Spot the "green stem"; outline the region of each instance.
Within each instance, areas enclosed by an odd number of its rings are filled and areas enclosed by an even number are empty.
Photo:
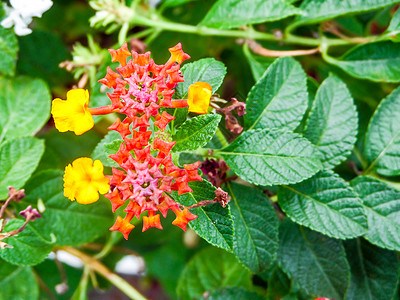
[[[223,148],[227,147],[229,144],[226,138],[223,134],[221,130],[218,128],[217,127],[216,133],[215,133]]]
[[[364,171],[368,166],[368,164],[367,163],[362,156],[361,152],[357,149],[359,148],[354,147],[353,150],[353,152],[360,163]]]

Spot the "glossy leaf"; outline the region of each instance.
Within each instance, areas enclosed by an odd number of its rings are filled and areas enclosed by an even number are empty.
[[[30,180],[26,185],[26,197],[19,204],[20,208],[29,205],[36,206],[39,198],[42,200],[44,207],[42,214],[42,218],[36,220],[30,225],[35,229],[45,235],[49,235],[54,234],[57,240],[56,245],[77,245],[89,242],[95,239],[105,232],[111,227],[113,220],[111,215],[111,211],[107,206],[103,197],[97,202],[92,204],[86,205],[71,201],[63,195],[63,172],[58,170],[49,170],[39,173]]]
[[[214,153],[222,157],[233,171],[243,179],[251,183],[262,185],[274,185],[294,183],[298,182],[310,177],[322,168],[318,153],[314,146],[307,140],[297,134],[282,130],[263,130],[258,129],[244,132],[231,144],[225,148],[220,150],[215,150]]]
[[[205,58],[199,60],[192,63],[185,64],[181,70],[185,81],[177,85],[174,96],[175,99],[187,99],[189,86],[199,81],[206,82],[210,84],[212,88],[212,93],[215,93],[216,91],[221,85],[224,79],[226,73],[226,69],[225,65],[221,61],[217,61],[213,58]]]
[[[369,123],[365,139],[365,155],[369,165],[370,170],[374,169],[379,173],[386,176],[400,175],[400,122],[398,121],[400,118],[400,88],[396,88],[387,98],[382,101],[376,110]]]
[[[102,162],[104,166],[113,167],[118,167],[118,165],[115,161],[108,157],[108,155],[114,154],[117,152],[122,141],[121,137],[119,133],[115,131],[110,131],[96,146],[91,156],[93,160],[99,159]]]
[[[282,0],[271,0],[267,1],[261,0],[220,0],[215,3],[201,22],[200,24],[210,27],[217,28],[229,28],[238,27],[244,25],[261,23],[279,20],[298,13],[301,11],[286,1]]]
[[[316,145],[322,156],[322,161],[324,168],[329,169],[341,163],[350,154],[356,140],[358,123],[358,119],[353,100],[349,91],[344,83],[336,76],[330,75],[320,86],[307,121],[304,136],[306,138]]]
[[[359,299],[374,300],[372,299],[388,300],[393,299],[394,294],[398,286],[399,266],[398,258],[396,252],[379,248],[370,244],[364,240],[359,239],[344,242],[347,256],[351,269],[351,278],[350,285],[345,296],[346,300]]]
[[[42,235],[42,233],[34,229],[31,225],[33,223],[28,223],[24,230],[16,235],[8,238],[4,241],[9,245],[14,247],[12,248],[5,248],[0,251],[0,257],[10,263],[17,265],[35,265],[43,261],[53,249],[54,240],[51,240],[50,236],[47,237]],[[9,232],[20,228],[24,224],[24,220],[14,220],[9,221],[4,228],[4,232]]]
[[[242,288],[232,287],[225,287],[227,288],[223,288],[212,291],[207,298],[209,300],[224,300],[228,299],[243,300],[262,300],[264,299],[261,295],[251,291]]]
[[[350,269],[346,257],[344,248],[341,241],[329,238],[318,233],[299,226],[287,220],[281,224],[279,235],[280,241],[278,259],[283,268],[289,275],[294,280],[298,283],[305,292],[314,298],[319,297],[325,297],[338,299],[342,299],[349,284],[350,274]]]
[[[361,79],[366,79],[378,82],[399,82],[400,78],[398,75],[400,71],[400,59],[398,56],[400,49],[400,44],[389,41],[380,41],[382,42],[370,43],[358,46],[352,49],[339,59],[335,59],[331,57],[326,57],[327,61],[337,66],[352,76]]]
[[[388,32],[399,31],[400,29],[400,12],[398,9],[393,16],[390,23],[389,27],[387,29]]]
[[[39,139],[28,137],[21,138],[7,141],[0,146],[0,199],[6,199],[8,192],[8,186],[12,186],[17,189],[22,188],[33,172],[39,163],[40,159],[44,152],[44,142]]]
[[[294,58],[288,57],[282,57],[271,64],[261,79],[258,80],[249,93],[246,102],[246,113],[244,116],[245,129],[266,128],[281,128],[294,129],[298,126],[307,107],[308,101],[307,92],[306,75],[301,66]]]
[[[266,195],[259,190],[248,186],[232,183],[227,185],[226,191],[232,198],[230,204],[232,214],[234,222],[234,238],[233,251],[240,261],[254,273],[259,273],[266,270],[276,258],[276,254],[278,249],[278,234],[279,220]]]
[[[19,47],[18,46],[18,42],[13,30],[14,29],[7,29],[1,26],[0,27],[0,50],[1,54],[0,59],[0,74],[13,76],[15,74],[17,55]]]
[[[353,191],[345,181],[333,172],[324,171],[317,174],[311,178],[296,185],[279,187],[278,195],[279,203],[283,211],[295,222],[334,238],[345,239],[356,237],[365,233],[367,229],[367,220],[360,198]]]
[[[211,140],[215,133],[218,127],[218,125],[221,119],[221,116],[217,114],[205,114],[188,120],[179,127],[175,135],[171,136],[176,143],[172,150],[176,152],[183,151],[195,150],[207,144],[207,142]]]
[[[29,136],[35,134],[43,126],[50,116],[50,94],[47,86],[42,80],[25,77],[6,78],[2,77],[0,81],[0,143],[4,138],[7,139],[25,136]]]
[[[363,202],[368,221],[368,230],[364,237],[372,243],[383,248],[400,251],[400,191],[396,190],[380,180],[365,176],[359,176],[351,181],[351,184],[355,192],[359,195]]]
[[[195,220],[190,221],[189,226],[201,237],[211,244],[215,246],[219,247],[228,251],[232,251],[233,239],[233,223],[230,211],[228,207],[224,208],[219,204],[214,204],[192,209],[190,212],[198,216]],[[216,197],[214,192],[216,188],[206,181],[200,182],[190,182],[189,186],[194,191],[191,193],[186,193],[179,196],[176,191],[171,194],[174,200],[185,206],[190,206],[204,200],[212,200]]]
[[[177,292],[180,299],[196,299],[208,290],[210,292],[219,288],[226,287],[249,288],[251,284],[251,273],[240,264],[234,255],[222,250],[214,248],[206,248],[195,255],[182,272],[177,287]]]

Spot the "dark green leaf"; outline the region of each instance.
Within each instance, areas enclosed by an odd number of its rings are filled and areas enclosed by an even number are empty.
[[[281,224],[279,236],[280,241],[278,258],[283,268],[289,275],[294,280],[304,289],[307,294],[315,297],[326,297],[338,299],[342,299],[349,284],[350,274],[350,269],[346,259],[345,251],[341,241],[329,238],[318,233],[299,226],[287,220]]]
[[[178,296],[182,299],[195,299],[202,295],[206,291],[212,291],[219,288],[233,286],[238,288],[242,287],[248,289],[251,285],[251,273],[240,264],[236,259],[234,255],[222,250],[214,248],[206,248],[195,255],[182,272],[180,278],[177,288]]]
[[[9,75],[13,76],[15,73],[16,64],[18,49],[18,42],[13,30],[14,29],[7,29],[1,26],[0,27],[0,54],[1,52],[0,59],[0,74]]]
[[[220,150],[215,150],[215,154],[221,156],[232,170],[243,179],[251,183],[262,185],[273,185],[295,183],[310,177],[322,168],[318,152],[310,142],[297,134],[282,130],[263,130],[258,129],[244,132],[231,144],[225,148]]]
[[[19,267],[9,264],[4,261],[0,260],[0,299],[5,300],[11,299],[26,300],[35,300],[39,298],[39,287],[35,279],[35,275],[30,267]]]
[[[370,43],[355,47],[349,51],[339,59],[335,59],[331,57],[325,56],[327,62],[334,64],[352,76],[361,79],[366,79],[379,82],[399,82],[400,78],[398,75],[400,71],[400,59],[398,55],[400,48],[400,44],[389,41],[380,41],[382,42]]]
[[[344,242],[347,256],[351,269],[351,278],[350,285],[344,298],[348,300],[356,299],[375,300],[373,299],[386,300],[393,299],[394,294],[398,285],[399,265],[398,258],[396,252],[379,248],[370,244],[364,240],[359,239]]]
[[[320,85],[312,108],[307,121],[304,136],[314,144],[315,144],[323,156],[322,161],[324,168],[332,168],[342,162],[350,154],[356,140],[358,121],[357,114],[352,97],[345,84],[337,76],[331,75]]]
[[[400,175],[400,101],[400,88],[396,88],[387,98],[382,101],[376,110],[369,123],[365,139],[365,155],[369,165],[369,171],[374,169],[379,173],[387,176]]]
[[[269,21],[274,21],[282,19],[300,12],[299,9],[289,4],[288,1],[282,0],[271,0],[267,1],[261,0],[219,0],[214,4],[200,24],[210,27],[219,28],[229,28],[238,27],[242,25],[262,23]]]
[[[250,50],[247,44],[244,44],[243,49],[244,54],[246,57],[249,63],[254,79],[257,81],[261,78],[269,66],[273,63],[276,58],[269,57],[259,56],[254,55]]]
[[[111,211],[107,206],[103,197],[96,203],[85,205],[74,202],[63,196],[63,172],[56,170],[49,170],[39,173],[30,180],[26,185],[26,198],[20,201],[21,208],[29,205],[36,206],[39,198],[42,199],[45,209],[42,213],[42,218],[36,220],[30,225],[45,235],[49,235],[53,234],[57,237],[56,245],[77,245],[89,242],[95,239],[108,230],[112,223]]]
[[[230,207],[223,208],[219,203],[196,208],[190,211],[199,217],[189,223],[190,227],[201,237],[211,244],[224,249],[228,251],[232,251],[233,237],[233,223],[229,208]],[[214,192],[216,188],[206,181],[200,182],[190,182],[189,186],[194,191],[191,193],[186,193],[179,196],[177,192],[173,192],[172,195],[173,199],[185,206],[190,206],[204,200],[212,200],[216,197]]]
[[[5,248],[0,251],[0,257],[10,263],[18,265],[35,265],[43,261],[53,249],[53,241],[48,237],[43,236],[42,233],[33,228],[30,222],[22,232],[17,235],[8,238],[4,241],[9,245],[13,246],[13,248]],[[6,225],[3,232],[9,232],[20,228],[24,224],[24,220],[10,220]]]
[[[217,61],[213,58],[206,58],[184,65],[181,70],[185,81],[177,85],[175,93],[173,98],[180,99],[187,99],[189,86],[199,81],[206,82],[210,84],[212,88],[212,92],[215,93],[222,83],[226,73],[226,69],[225,65],[221,62]]]
[[[223,288],[212,291],[207,298],[209,300],[225,300],[229,299],[242,300],[263,300],[264,298],[260,295],[250,291],[242,288],[232,287],[226,287],[228,288]]]
[[[380,180],[364,176],[359,176],[351,181],[351,184],[355,192],[359,195],[363,202],[368,221],[368,231],[364,237],[372,243],[380,247],[400,251],[400,191],[388,186],[387,184]]]
[[[50,94],[47,86],[42,80],[25,77],[18,77],[14,78],[0,78],[0,143],[4,138],[8,139],[17,137],[33,135],[43,126],[48,119],[50,114]]]
[[[325,171],[317,174],[311,178],[298,184],[291,186],[284,186],[279,188],[278,197],[281,208],[293,221],[334,238],[345,239],[356,237],[365,233],[367,228],[367,219],[360,199],[343,179],[333,172]]]
[[[115,131],[110,131],[97,145],[93,152],[91,156],[93,160],[99,159],[102,162],[104,166],[114,167],[118,167],[118,165],[115,161],[108,157],[108,155],[113,154],[117,152],[122,141],[121,137],[119,133]],[[115,145],[116,149],[114,147]]]
[[[207,144],[207,142],[211,140],[215,133],[219,123],[221,119],[221,116],[217,114],[205,114],[188,120],[179,127],[176,133],[172,138],[176,143],[173,149],[174,152],[194,150]]]
[[[307,91],[306,76],[300,64],[294,59],[290,57],[284,57],[276,60],[267,70],[262,77],[253,87],[249,93],[246,102],[246,113],[244,117],[246,129],[265,128],[283,128],[294,129],[298,126],[307,107],[308,102]]]
[[[394,4],[400,2],[397,0],[354,0],[350,1],[332,0],[328,1],[324,0],[306,0],[300,5],[300,9],[302,9],[303,13],[302,15],[297,17],[296,21],[303,24],[306,23],[316,23],[325,20],[334,18],[338,16],[347,14],[367,11],[377,9],[386,6]]]
[[[8,186],[12,186],[17,189],[20,189],[29,178],[37,166],[44,151],[44,142],[39,139],[28,137],[21,138],[7,141],[0,146],[0,199],[5,199],[8,192]]]
[[[259,273],[265,271],[276,258],[276,254],[278,249],[278,234],[279,220],[273,208],[269,202],[267,196],[260,191],[254,188],[233,183],[227,185],[227,192],[232,198],[230,206],[234,222],[234,239],[233,250],[238,259],[254,273]]]

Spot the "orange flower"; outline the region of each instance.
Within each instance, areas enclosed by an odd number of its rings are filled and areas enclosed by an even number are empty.
[[[89,94],[87,90],[81,89],[74,89],[67,92],[67,100],[63,100],[58,98],[52,101],[52,107],[51,112],[54,118],[55,126],[60,132],[73,131],[76,135],[80,135],[89,130],[94,126],[93,118],[88,108]]]
[[[194,84],[189,86],[188,98],[187,102],[189,107],[189,111],[194,113],[203,114],[207,113],[207,110],[210,103],[210,99],[212,94],[212,88],[209,83],[203,82],[197,82]]]
[[[103,171],[104,168],[100,160],[93,161],[91,158],[84,157],[76,159],[72,164],[70,164],[65,168],[64,181],[64,196],[69,198],[72,201],[76,200],[78,203],[85,204],[89,204],[95,202],[99,199],[99,193],[104,194],[109,192],[109,180],[104,176]]]

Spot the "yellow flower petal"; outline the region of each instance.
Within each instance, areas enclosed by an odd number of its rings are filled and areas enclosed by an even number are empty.
[[[209,83],[203,82],[197,82],[194,84],[189,86],[188,98],[187,102],[189,107],[189,111],[194,113],[203,114],[207,113],[208,108],[210,103],[210,99],[212,94],[212,88]]]
[[[80,135],[89,130],[94,126],[93,118],[88,109],[89,95],[88,91],[83,89],[74,89],[67,92],[67,100],[63,100],[58,98],[52,101],[52,108],[51,112],[55,123],[55,127],[61,132],[74,131],[76,135]]]
[[[99,199],[99,193],[104,194],[109,191],[109,180],[104,176],[103,172],[104,168],[102,164],[99,160],[94,161],[89,158],[84,157],[76,159],[73,163],[66,166],[64,177],[64,196],[69,198],[72,201],[76,200],[78,203],[85,204],[89,204],[95,202]]]

